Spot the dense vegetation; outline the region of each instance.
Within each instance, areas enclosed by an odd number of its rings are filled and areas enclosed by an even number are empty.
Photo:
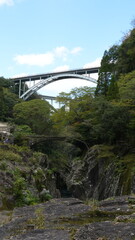
[[[113,45],[108,51],[105,51],[101,62],[101,66],[99,74],[98,82],[94,95],[93,89],[88,89],[87,87],[82,89],[75,89],[68,94],[64,93],[60,94],[58,100],[62,101],[64,104],[69,105],[70,111],[66,112],[62,108],[52,116],[56,128],[62,129],[62,125],[64,131],[67,127],[68,135],[70,131],[75,137],[77,135],[81,140],[85,141],[88,146],[92,146],[94,144],[104,143],[115,144],[120,143],[120,141],[123,141],[134,146],[135,140],[135,70],[135,29],[134,29],[125,37],[120,46]]]
[[[77,139],[85,143],[88,147],[98,143],[108,143],[113,144],[119,141],[127,141],[131,144],[134,144],[135,120],[135,96],[134,92],[135,88],[135,29],[133,28],[125,37],[121,44],[112,46],[109,50],[105,51],[101,62],[101,66],[96,90],[86,87],[78,89],[74,89],[69,93],[61,93],[57,99],[62,102],[64,106],[57,111],[54,111],[49,104],[38,99],[25,102],[21,101],[14,92],[14,88],[10,81],[3,78],[0,79],[0,106],[1,104],[0,120],[11,121],[18,125],[28,125],[32,132],[37,134],[54,135],[52,134],[66,135],[72,137],[74,142]]]
[[[67,141],[51,141],[51,140],[35,143],[31,146],[32,150],[44,153],[48,155],[51,163],[51,170],[56,171],[63,169],[68,169],[70,161],[74,159],[81,159],[90,147],[99,144],[118,146],[124,153],[128,154],[130,150],[134,151],[135,141],[135,27],[125,36],[120,45],[113,45],[110,49],[105,51],[101,63],[98,81],[96,89],[85,87],[73,89],[70,93],[60,93],[57,100],[64,104],[59,110],[53,109],[48,102],[37,99],[24,102],[17,97],[14,86],[11,81],[0,77],[0,105],[1,109],[0,114],[0,121],[5,121],[11,123],[12,127],[12,132],[14,139],[14,143],[20,146],[26,146],[28,143],[26,136],[42,135],[49,136],[66,137]]]

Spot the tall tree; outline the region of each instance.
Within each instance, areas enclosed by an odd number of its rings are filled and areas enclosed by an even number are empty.
[[[99,76],[97,86],[95,93],[97,95],[102,95],[107,96],[109,86],[112,79],[112,78],[115,79],[116,73],[116,66],[118,54],[118,47],[117,45],[113,45],[108,51],[105,51],[101,62],[101,67],[99,72]]]
[[[0,120],[4,120],[5,116],[5,109],[4,96],[3,89],[0,85]]]
[[[134,70],[135,70],[135,27],[134,29],[130,31],[123,41],[119,48],[118,56],[117,69],[119,76],[122,73],[128,73]]]
[[[108,88],[107,96],[108,100],[119,99],[119,90],[118,85],[116,80],[112,75],[112,78],[110,82],[110,84]]]
[[[120,98],[122,101],[127,102],[131,104],[133,105],[131,106],[135,105],[135,71],[132,71],[132,72],[125,74],[121,75],[120,79],[119,79],[118,83]]]

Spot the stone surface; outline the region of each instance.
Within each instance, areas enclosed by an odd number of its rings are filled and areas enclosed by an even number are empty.
[[[96,205],[90,204],[89,206],[84,204],[82,201],[74,198],[67,198],[53,199],[45,203],[40,204],[32,206],[27,206],[13,209],[13,212],[1,211],[0,217],[1,221],[0,234],[0,240],[7,240],[11,239],[16,240],[40,240],[44,239],[49,240],[106,240],[131,240],[135,239],[135,214],[134,199],[132,199],[132,204],[129,200],[131,199],[127,196],[119,197],[110,200],[106,200],[102,201]]]
[[[17,240],[43,240],[68,240],[70,239],[69,232],[65,230],[53,229],[52,228],[50,232],[50,229],[46,229],[44,230],[36,230],[32,232],[24,234],[21,236],[19,236],[12,239]]]
[[[33,206],[28,206],[19,208],[15,208],[12,215],[12,220],[0,227],[0,236],[1,236],[0,240],[13,239],[17,240],[28,239],[48,239],[52,240],[54,239],[58,240],[61,239],[65,240],[70,239],[70,227],[65,227],[63,223],[64,219],[74,219],[75,216],[76,218],[76,214],[82,213],[87,211],[91,208],[90,207],[84,204],[80,200],[71,198],[69,199],[64,199],[60,198],[62,199],[54,199],[48,202],[41,204],[40,204]],[[30,231],[30,229],[28,226],[30,223],[34,225],[35,230]]]
[[[99,223],[95,223],[87,225],[86,225],[80,229],[79,230],[76,234],[74,240],[95,240],[99,239],[108,240],[133,240],[135,237],[135,224],[133,223],[119,223],[105,222],[101,222]]]

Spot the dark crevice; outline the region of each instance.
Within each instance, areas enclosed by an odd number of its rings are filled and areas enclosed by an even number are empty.
[[[61,176],[60,173],[57,172],[55,175],[56,177],[56,188],[59,189],[60,193],[61,193],[61,197],[65,198],[72,197],[72,193],[68,190],[67,185],[65,181]]]

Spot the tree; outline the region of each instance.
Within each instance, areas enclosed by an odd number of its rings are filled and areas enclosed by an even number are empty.
[[[117,82],[114,78],[113,76],[110,82],[110,84],[108,88],[107,97],[108,100],[119,99],[119,90]]]
[[[3,88],[4,97],[5,111],[4,116],[5,114],[5,119],[8,120],[11,118],[13,118],[13,109],[14,105],[22,101],[23,100],[19,99],[17,95],[12,92],[11,92],[9,88]]]
[[[0,85],[0,120],[4,120],[5,118],[5,109],[4,96],[3,89]]]
[[[81,88],[76,88],[72,89],[69,93],[60,93],[58,97],[57,96],[57,101],[61,102],[64,106],[62,108],[52,115],[52,118],[56,125],[61,125],[66,126],[67,124],[71,124],[76,121],[81,122],[82,117],[82,113],[87,114],[88,109],[89,110],[91,102],[94,97],[94,88],[86,87],[79,87]],[[68,111],[65,111],[65,106],[68,106]]]
[[[129,142],[131,142],[134,146],[135,142],[135,71],[132,71],[132,72],[125,74],[121,75],[121,76],[118,82],[119,92],[121,102],[128,107],[129,121],[128,129],[129,133]]]
[[[70,137],[76,146],[86,147],[87,143],[86,145],[85,139],[88,139],[88,134],[90,127],[91,129],[91,124],[88,120],[91,114],[91,110],[92,102],[94,98],[94,91],[95,89],[87,87],[82,87],[80,88],[76,88],[72,90],[68,94],[64,93],[60,94],[58,98],[56,98],[64,104],[68,104],[69,108],[67,112],[64,107],[64,106],[52,115],[52,120],[54,123],[54,127],[56,131],[66,136]]]
[[[12,113],[13,107],[16,103],[20,101],[17,95],[12,92],[13,83],[9,80],[2,77],[0,77],[0,109],[1,107],[0,115],[0,119],[6,121],[10,119],[8,118],[12,118]]]
[[[102,95],[107,96],[108,90],[111,80],[116,78],[116,66],[118,54],[118,48],[120,48],[116,45],[114,45],[107,51],[105,51],[101,62],[101,67],[99,72],[99,76],[97,84],[97,87],[95,92],[96,96]]]
[[[46,101],[45,101],[37,99],[35,100],[33,100],[25,102],[20,103],[15,105],[14,108],[14,117],[15,123],[16,123],[20,125],[26,125],[26,124],[31,128],[34,133],[39,134],[49,134],[52,128],[52,123],[50,119],[51,109],[51,108],[50,104]]]
[[[101,135],[102,142],[113,144],[116,144],[118,141],[123,140],[127,138],[128,131],[129,117],[129,113],[127,108],[123,106],[111,105],[104,111],[104,112],[101,117],[100,122],[102,130],[102,137]]]
[[[131,71],[135,70],[135,28],[132,30],[131,30],[123,41],[119,48],[118,54],[117,69],[118,75],[131,72]]]
[[[123,101],[128,102],[133,105],[134,103],[135,105],[135,71],[134,71],[130,72],[131,73],[121,75],[121,76],[118,82],[119,91],[120,99]]]
[[[3,78],[5,77],[0,77],[0,86],[7,88],[11,88],[9,87],[13,86],[13,83],[8,79]]]

